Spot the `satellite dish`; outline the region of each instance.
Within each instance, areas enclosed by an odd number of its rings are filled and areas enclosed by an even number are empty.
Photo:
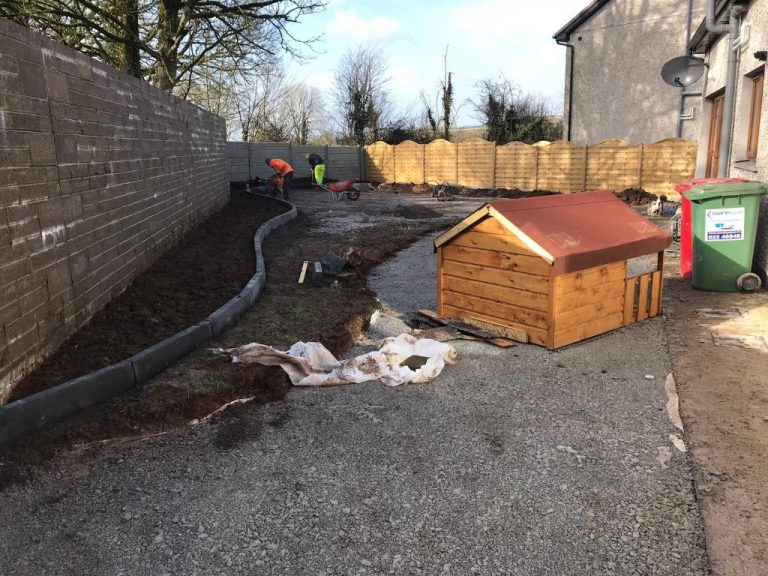
[[[699,80],[703,74],[706,65],[703,59],[696,57],[687,55],[674,58],[666,62],[663,66],[661,71],[661,75],[664,81],[668,84],[675,87],[682,88],[689,86]]]

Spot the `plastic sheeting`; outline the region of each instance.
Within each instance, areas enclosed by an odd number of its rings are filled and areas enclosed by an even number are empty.
[[[410,383],[424,383],[432,380],[440,374],[446,363],[455,363],[456,350],[448,344],[425,338],[419,339],[409,334],[383,339],[378,344],[378,350],[357,356],[347,360],[339,361],[319,342],[297,342],[284,352],[262,344],[252,343],[236,348],[212,350],[216,353],[229,355],[233,362],[248,364],[277,365],[283,368],[295,386],[321,386],[360,383],[378,379],[388,386],[397,386]],[[424,358],[424,364],[414,370],[403,363],[413,356]]]

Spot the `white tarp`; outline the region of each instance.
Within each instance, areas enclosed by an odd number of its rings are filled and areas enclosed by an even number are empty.
[[[341,361],[337,360],[320,342],[297,342],[285,352],[255,342],[231,349],[214,349],[213,353],[228,354],[234,362],[282,366],[295,386],[317,386],[359,383],[378,379],[388,386],[397,386],[403,384],[428,382],[439,375],[446,363],[453,363],[456,358],[456,350],[448,344],[425,338],[418,339],[408,333],[379,341],[378,346],[379,350]],[[412,356],[427,358],[424,364],[415,370],[402,363]]]

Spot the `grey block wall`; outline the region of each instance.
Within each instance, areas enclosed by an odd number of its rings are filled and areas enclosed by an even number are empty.
[[[4,402],[14,384],[127,285],[186,230],[225,204],[229,200],[225,120],[7,21],[0,18],[0,295],[0,405]]]
[[[305,158],[305,154],[314,152],[321,155],[326,160],[326,176],[330,178],[342,180],[352,178],[360,180],[365,179],[362,151],[358,146],[313,146],[266,142],[253,143],[239,142],[226,142],[229,172],[229,181],[234,182],[241,182],[259,177],[265,179],[274,173],[265,163],[265,157],[280,158],[293,165],[295,178],[310,177],[309,165]]]

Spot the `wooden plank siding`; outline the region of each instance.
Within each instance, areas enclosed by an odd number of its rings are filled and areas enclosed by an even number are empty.
[[[528,336],[530,342],[544,346],[546,346],[547,338],[547,331],[512,322],[505,318],[485,314],[478,312],[466,310],[445,305],[445,314],[447,317],[459,319],[471,324],[473,318],[499,325],[512,327],[525,331]]]
[[[530,248],[517,238],[511,235],[489,234],[472,231],[461,234],[461,235],[451,240],[451,244],[466,247],[508,253],[529,255],[539,258]]]
[[[657,316],[661,313],[663,278],[661,270],[657,270],[646,274],[627,279],[624,300],[623,325],[627,325]]]
[[[550,329],[549,348],[558,348],[621,327],[624,323],[626,263],[622,261],[567,274],[554,278],[553,287],[552,323]]]
[[[472,323],[472,319],[525,331],[531,342],[545,345],[550,321],[549,310],[549,296],[551,289],[551,266],[537,255],[510,231],[505,228],[494,218],[490,217],[474,224],[439,249],[439,300],[443,315]]]

